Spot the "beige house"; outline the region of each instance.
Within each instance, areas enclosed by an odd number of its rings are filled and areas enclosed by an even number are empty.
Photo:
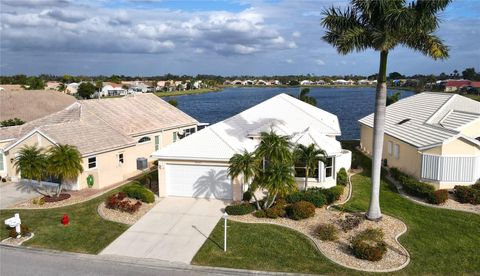
[[[0,128],[0,175],[18,181],[21,177],[21,172],[16,171],[13,164],[19,150],[26,145],[35,145],[46,148],[56,144],[68,144],[76,146],[83,156],[83,164],[84,172],[72,183],[67,183],[71,189],[82,189],[87,187],[87,177],[91,176],[94,180],[93,188],[100,188],[114,184],[140,173],[137,169],[137,158],[146,158],[151,162],[150,154],[196,131],[197,121],[153,94],[142,94],[119,98],[77,101],[61,111],[19,126]]]
[[[228,175],[228,161],[235,153],[241,153],[245,150],[252,153],[260,142],[260,133],[272,131],[278,134],[291,136],[291,143],[307,145],[315,144],[317,148],[324,149],[327,155],[325,163],[319,161],[318,168],[313,178],[308,178],[308,186],[328,188],[336,185],[336,174],[342,168],[349,169],[351,161],[351,152],[342,148],[340,142],[335,138],[342,134],[337,116],[298,100],[286,94],[280,94],[223,121],[217,123],[158,151],[154,152],[152,156],[158,159],[159,177],[159,196],[163,197],[174,196],[241,200],[246,187],[242,187],[242,181],[241,177],[232,181]],[[298,167],[296,178],[299,187],[304,187],[304,167]]]
[[[389,167],[395,167],[423,181],[431,183],[438,189],[449,189],[457,185],[470,185],[480,178],[480,102],[475,101],[456,94],[425,92],[401,100],[387,107],[386,114],[385,131],[383,151],[383,156]],[[368,154],[372,154],[373,118],[373,113],[359,120],[361,127],[361,149]]]

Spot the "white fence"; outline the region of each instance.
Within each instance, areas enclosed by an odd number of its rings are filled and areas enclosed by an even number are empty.
[[[480,156],[474,156],[470,157],[462,156],[443,156],[426,154],[422,154],[422,172],[421,177],[425,179],[446,182],[475,182],[480,176]]]

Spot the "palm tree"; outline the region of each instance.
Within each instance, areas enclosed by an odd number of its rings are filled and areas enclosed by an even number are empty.
[[[18,151],[18,155],[15,160],[14,165],[17,171],[20,171],[21,177],[29,180],[30,187],[32,185],[32,180],[37,180],[40,185],[41,180],[45,174],[46,164],[46,156],[39,147],[33,146],[25,146]]]
[[[318,165],[319,161],[325,162],[325,158],[326,154],[325,151],[316,148],[316,145],[312,143],[308,146],[303,145],[299,143],[296,148],[294,153],[296,160],[305,166],[305,181],[304,188],[306,191],[308,182],[308,177],[312,176],[314,172]]]
[[[264,204],[263,208],[266,209],[270,208],[274,203],[278,195],[284,196],[289,193],[297,190],[296,182],[294,176],[294,171],[291,165],[287,163],[273,163],[263,172],[260,178],[261,180],[261,186],[267,190],[267,195]]]
[[[304,102],[312,105],[315,106],[317,105],[316,99],[310,96],[309,97],[310,89],[311,88],[302,88],[298,97],[298,99]]]
[[[288,136],[277,135],[272,129],[270,132],[262,132],[260,135],[261,141],[258,146],[256,150],[256,154],[259,158],[263,159],[263,165],[265,169],[269,164],[278,163],[284,163],[293,164],[293,156],[291,150],[291,146],[290,137]]]
[[[368,219],[376,220],[381,218],[379,199],[380,179],[386,103],[386,77],[387,59],[389,52],[399,45],[408,47],[434,59],[444,59],[448,57],[448,48],[434,33],[439,24],[437,13],[445,9],[452,0],[419,0],[411,2],[407,6],[405,0],[351,0],[350,6],[343,10],[339,8],[332,7],[324,10],[321,23],[327,30],[322,39],[334,46],[340,54],[346,54],[356,51],[362,51],[370,49],[380,52],[380,63],[377,83],[375,104],[372,164],[372,189],[369,208],[366,215]]]
[[[238,153],[232,156],[229,161],[229,165],[228,172],[229,176],[233,179],[241,175],[243,176],[242,191],[243,193],[243,186],[249,183],[254,177],[258,175],[259,165],[259,160],[256,158],[255,153],[250,153],[244,149],[243,153]],[[255,195],[255,192],[258,187],[257,182],[250,184],[249,190],[252,194],[255,200],[258,209],[260,209],[259,205],[258,200]]]
[[[388,96],[386,100],[386,104],[387,106],[392,104],[396,102],[400,99],[400,94],[401,93],[397,92],[391,96]]]
[[[56,195],[57,196],[61,193],[63,181],[66,180],[74,180],[83,172],[82,161],[82,157],[80,153],[76,147],[71,145],[55,145],[48,150],[47,162],[48,166],[47,170],[51,175],[56,177],[59,179],[59,183]]]

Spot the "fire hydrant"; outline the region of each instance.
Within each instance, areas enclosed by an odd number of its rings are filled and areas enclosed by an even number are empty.
[[[67,226],[69,222],[69,218],[67,214],[64,214],[62,220],[61,219],[62,224],[66,226],[66,224]]]

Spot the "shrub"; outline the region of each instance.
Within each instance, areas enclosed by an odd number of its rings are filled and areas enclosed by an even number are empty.
[[[363,220],[364,220],[363,216],[357,215],[346,215],[345,219],[339,220],[338,223],[341,229],[345,232],[347,232],[358,227]]]
[[[478,180],[475,184],[471,186],[473,189],[480,190],[480,180]]]
[[[341,195],[342,195],[344,190],[344,186],[338,185],[340,186],[335,186],[328,189],[324,189],[323,192],[326,198],[327,202],[327,204],[331,204],[340,199]]]
[[[428,199],[435,190],[434,186],[431,185],[426,183],[420,182],[413,178],[408,176],[403,175],[399,177],[400,184],[401,183],[402,184],[405,190],[408,194],[422,198],[426,198]]]
[[[129,197],[134,198],[143,202],[148,203],[152,203],[155,201],[155,197],[152,191],[144,187],[137,182],[132,182],[134,183],[125,186],[122,191]]]
[[[475,188],[472,186],[458,186],[458,185],[454,187],[454,193],[458,201],[462,203],[469,203],[475,205],[476,205],[480,204],[480,189]]]
[[[402,172],[398,169],[394,167],[392,167],[389,172],[392,177],[393,178],[397,180],[399,180],[401,176],[408,177],[408,175]]]
[[[316,228],[315,232],[319,239],[323,241],[334,241],[338,239],[338,231],[336,227],[332,224],[321,224]]]
[[[28,226],[21,224],[20,226],[21,236],[23,236],[27,235],[31,232]],[[15,228],[10,228],[9,233],[9,237],[14,238],[18,237],[17,236],[17,233]]]
[[[122,200],[126,198],[127,196],[124,192],[120,192],[117,194],[117,198],[120,200]]]
[[[294,203],[287,208],[287,212],[289,217],[295,220],[299,220],[304,219],[311,217],[313,217],[315,213],[315,207],[312,203],[305,201],[301,201]]]
[[[225,209],[226,213],[230,215],[245,215],[253,212],[254,210],[255,212],[255,208],[252,204],[248,203],[242,203],[240,204],[236,204],[227,206]]]
[[[250,201],[252,198],[252,193],[249,191],[247,191],[243,193],[242,200],[247,202],[251,202]]]
[[[428,199],[429,203],[436,204],[442,204],[446,202],[448,198],[448,190],[444,189],[440,189],[429,195],[431,196]]]
[[[341,185],[346,186],[348,183],[348,179],[347,170],[346,172],[345,168],[341,168],[337,174],[337,182],[336,180],[337,185]]]
[[[255,212],[254,211],[253,215],[258,218],[265,218],[266,216],[266,212],[263,210],[259,210]]]
[[[125,200],[126,196],[120,192],[121,193],[114,194],[108,197],[107,198],[105,202],[106,207],[110,209],[118,210],[123,212],[127,212],[131,214],[132,214],[138,211],[142,204],[140,201],[135,202],[137,203],[132,203],[130,200],[126,199]]]
[[[286,216],[285,205],[281,204],[277,204],[272,207],[266,210],[265,209],[265,213],[266,217],[274,219],[280,217],[284,217]]]
[[[355,237],[351,241],[351,248],[355,257],[371,261],[380,261],[387,250],[386,244],[383,240],[383,232],[379,229],[374,229],[370,228],[361,232]]]

